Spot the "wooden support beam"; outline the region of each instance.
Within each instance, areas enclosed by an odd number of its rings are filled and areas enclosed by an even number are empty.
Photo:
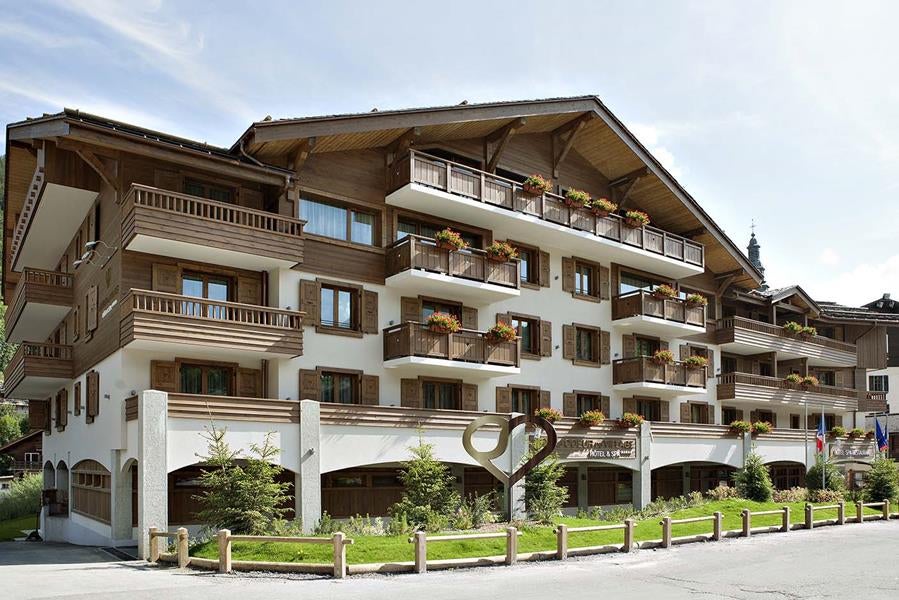
[[[551,136],[553,148],[553,178],[558,178],[559,174],[559,167],[564,160],[571,149],[578,133],[585,127],[587,123],[595,117],[595,113],[590,112],[584,114],[554,130]]]
[[[289,162],[291,171],[294,171],[294,176],[298,178],[300,172],[314,149],[316,142],[316,137],[311,137],[303,140],[297,149],[292,155]]]
[[[689,238],[693,238],[708,234],[708,230],[704,227],[697,227],[699,228],[692,229],[685,232],[679,233],[682,237]]]
[[[609,182],[609,187],[617,187],[628,184],[634,180],[644,176],[649,175],[649,170],[647,166],[641,167],[614,179]]]
[[[409,150],[410,147],[416,143],[421,134],[421,127],[412,127],[400,135],[395,139],[386,147],[387,151],[388,157],[392,157],[391,162],[399,155]]]
[[[489,134],[485,136],[484,147],[484,154],[485,170],[491,173],[495,172],[496,167],[501,156],[510,138],[515,132],[526,124],[526,118],[520,117]],[[490,151],[490,145],[494,145],[492,155],[491,156]]]
[[[732,284],[736,277],[736,275],[732,274],[727,274],[719,279],[719,281],[716,292],[717,296],[723,296],[729,286]]]
[[[90,150],[85,148],[75,149],[76,154],[97,173],[102,180],[116,192],[117,198],[121,191],[115,169],[111,169],[97,156]]]

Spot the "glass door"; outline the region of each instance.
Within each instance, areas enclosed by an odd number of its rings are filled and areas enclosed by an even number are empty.
[[[230,279],[225,277],[191,273],[185,273],[182,278],[182,295],[214,301],[226,302],[230,299],[232,285]],[[207,303],[184,301],[182,305],[182,314],[217,319],[225,319],[229,316],[227,306]]]

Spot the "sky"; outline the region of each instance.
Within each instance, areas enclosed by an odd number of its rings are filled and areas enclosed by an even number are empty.
[[[253,120],[450,104],[596,94],[638,137],[744,250],[754,220],[769,284],[774,287],[798,283],[815,298],[859,306],[889,292],[899,296],[899,61],[899,3],[867,1],[628,1],[402,2],[202,1],[0,0],[0,120],[3,124],[69,107],[228,147]]]

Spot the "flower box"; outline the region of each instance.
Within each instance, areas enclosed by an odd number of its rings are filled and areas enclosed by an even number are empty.
[[[539,408],[535,410],[535,416],[544,418],[546,420],[551,423],[554,423],[562,418],[562,414],[558,410],[551,408]]]
[[[618,209],[618,205],[617,205],[606,198],[599,198],[590,202],[589,208],[596,218],[602,218],[607,217]]]
[[[518,257],[518,253],[516,248],[506,242],[498,242],[496,241],[485,248],[486,255],[489,260],[500,263],[508,262],[510,260]]]
[[[579,422],[582,426],[589,427],[597,426],[603,423],[606,417],[601,411],[595,410],[591,410],[583,413],[579,418]]]
[[[447,313],[435,312],[429,316],[427,323],[429,328],[432,332],[444,334],[449,334],[458,332],[462,328],[460,321],[453,315]]]
[[[496,344],[513,341],[516,337],[516,331],[512,326],[504,323],[498,323],[489,329],[486,333],[486,338],[489,343]]]
[[[708,305],[708,300],[705,296],[698,294],[692,293],[694,294],[688,294],[685,299],[685,303],[688,308],[693,308],[704,307]]]
[[[640,228],[649,225],[651,221],[649,215],[642,211],[627,211],[625,214],[624,222],[628,227],[635,228]]]
[[[574,189],[570,189],[565,193],[564,202],[570,209],[579,209],[590,205],[591,199],[589,194],[581,190]]]
[[[675,359],[674,354],[669,350],[658,350],[652,355],[652,360],[656,363],[660,365],[670,364],[674,363]]]
[[[462,238],[460,234],[449,228],[447,228],[436,233],[434,238],[437,246],[439,248],[451,251],[463,250],[468,245]]]
[[[525,179],[522,185],[523,192],[533,196],[540,196],[551,190],[551,182],[539,174],[534,174]]]
[[[638,427],[644,422],[644,418],[640,415],[633,413],[627,412],[622,415],[622,417],[617,421],[618,427],[626,429]]]
[[[651,294],[657,299],[662,300],[675,298],[677,295],[677,291],[673,287],[666,284],[661,284],[652,290]]]

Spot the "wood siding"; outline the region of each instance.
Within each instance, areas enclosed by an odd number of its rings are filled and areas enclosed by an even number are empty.
[[[17,349],[4,373],[4,390],[6,395],[10,397],[21,397],[22,391],[17,388],[28,378],[69,380],[73,377],[72,350],[70,346],[41,343],[23,342]]]
[[[813,406],[824,407],[830,410],[840,410],[849,411],[858,409],[858,393],[855,389],[833,387],[820,385],[806,388],[798,384],[792,384],[779,378],[743,373],[730,373],[719,376],[717,391],[718,400],[740,400],[756,403],[769,403],[773,406],[787,404],[800,407],[808,403]]]
[[[486,364],[513,366],[519,366],[519,341],[492,343],[488,342],[486,333],[467,329],[462,329],[455,333],[446,334],[431,331],[427,325],[415,322],[409,322],[384,329],[384,360],[414,356]]]
[[[790,335],[782,327],[741,317],[730,317],[719,320],[716,329],[716,343],[724,345],[731,343],[753,346],[760,351],[771,351],[788,352],[805,356],[811,359],[824,359],[848,366],[854,366],[856,362],[856,345],[817,335]]]
[[[5,325],[7,338],[15,326],[25,307],[29,303],[61,306],[70,308],[73,304],[73,275],[37,269],[24,269],[13,293],[12,300],[6,315]]]
[[[691,387],[706,388],[707,367],[692,369],[679,362],[660,364],[648,357],[637,357],[617,360],[613,361],[613,384],[620,384],[642,382]]]
[[[463,279],[518,289],[520,281],[518,259],[500,262],[489,259],[484,251],[475,249],[468,249],[463,252],[453,252],[439,248],[434,240],[414,235],[409,235],[388,246],[386,254],[386,277],[412,269],[417,269]]]

